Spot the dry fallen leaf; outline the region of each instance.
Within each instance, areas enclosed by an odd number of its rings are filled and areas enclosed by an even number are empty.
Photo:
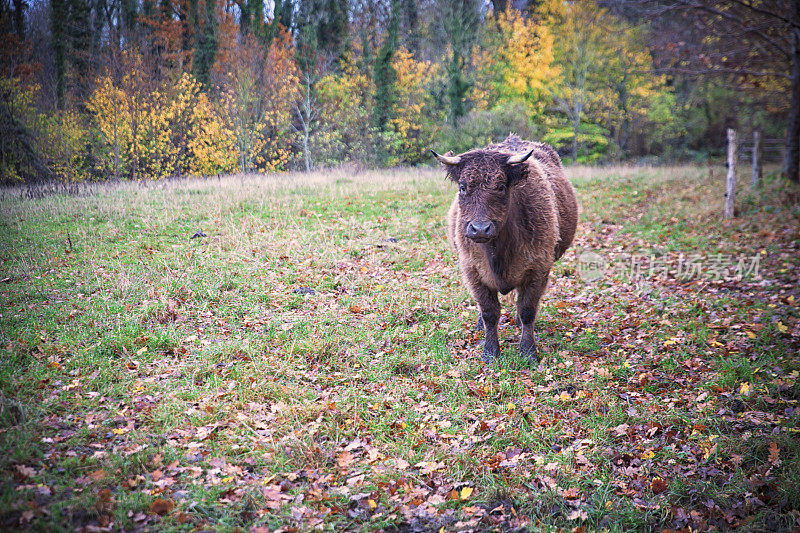
[[[615,435],[620,436],[621,436],[625,435],[630,427],[628,424],[623,423],[619,425],[612,429]]]
[[[577,499],[579,496],[579,489],[576,487],[571,487],[571,488],[561,491],[561,496],[566,499]]]
[[[661,478],[654,478],[651,482],[650,486],[654,494],[660,494],[666,490],[668,486],[667,482]]]
[[[430,505],[436,506],[440,505],[446,501],[446,498],[442,496],[439,494],[433,494],[427,499],[427,503]]]
[[[778,466],[781,464],[781,460],[779,458],[779,453],[780,451],[775,441],[771,441],[769,445],[769,454],[768,459],[769,463],[774,466]]]
[[[21,514],[20,519],[20,524],[24,524],[28,523],[32,521],[35,515],[33,511],[29,510],[26,510]]]
[[[348,451],[343,451],[339,456],[337,460],[338,467],[344,468],[348,467],[354,460],[354,457],[352,453]]]
[[[588,514],[586,510],[581,509],[577,509],[572,511],[567,515],[567,519],[570,520],[580,519],[581,520],[588,520]]]
[[[35,475],[37,471],[33,468],[25,465],[15,465],[16,471],[24,478],[31,477]]]
[[[174,501],[158,498],[154,500],[149,509],[152,514],[164,515],[170,512],[174,507]]]
[[[360,474],[360,475],[353,476],[349,478],[348,478],[346,482],[348,486],[354,486],[358,485],[363,484],[363,483],[365,479],[365,475],[364,474]]]
[[[105,470],[101,469],[92,472],[88,474],[88,477],[95,482],[100,481],[106,478],[107,474]]]

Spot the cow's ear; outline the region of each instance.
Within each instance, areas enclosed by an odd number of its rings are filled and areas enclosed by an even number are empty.
[[[531,149],[529,152],[516,154],[509,156],[506,161],[507,186],[509,187],[522,180],[527,174],[529,166],[521,164],[528,160],[535,150]]]
[[[527,174],[529,168],[528,165],[512,164],[507,164],[506,167],[505,172],[507,180],[507,187],[510,187],[523,180]]]
[[[447,179],[448,179],[455,183],[459,183],[460,179],[459,165],[447,165],[446,170]]]

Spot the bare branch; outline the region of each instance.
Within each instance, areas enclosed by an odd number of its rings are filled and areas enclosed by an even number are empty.
[[[763,77],[774,77],[790,79],[790,75],[784,72],[770,71],[762,71],[746,69],[725,68],[694,69],[677,67],[654,68],[653,73],[674,74],[706,75],[713,74],[730,74],[746,76]]]
[[[797,21],[791,19],[783,16],[770,10],[756,6],[751,2],[745,2],[741,0],[728,0],[734,3],[752,11],[766,16],[775,18],[783,22],[788,25],[797,27],[800,26]]]

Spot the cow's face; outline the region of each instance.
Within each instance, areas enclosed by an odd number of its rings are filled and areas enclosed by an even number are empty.
[[[510,190],[520,179],[524,170],[520,164],[529,157],[530,153],[516,156],[490,151],[475,151],[456,156],[440,156],[433,152],[448,168],[448,177],[459,186],[459,205],[464,226],[460,228],[464,236],[478,243],[485,243],[493,240],[502,232],[507,220]]]

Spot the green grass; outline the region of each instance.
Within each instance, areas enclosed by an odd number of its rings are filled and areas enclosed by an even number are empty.
[[[537,323],[540,362],[534,366],[517,354],[513,298],[504,299],[500,331],[502,355],[491,367],[479,361],[481,336],[474,329],[477,308],[462,286],[443,222],[454,191],[439,171],[328,172],[96,187],[92,195],[24,199],[16,190],[1,191],[0,218],[0,527],[46,531],[83,528],[235,531],[257,526],[361,530],[446,528],[559,530],[577,526],[614,531],[693,528],[789,530],[797,526],[800,501],[799,389],[798,191],[770,178],[757,190],[740,189],[738,218],[723,223],[720,169],[680,167],[660,168],[568,168],[583,207],[577,240],[556,268]],[[578,277],[578,256],[588,249],[607,259],[654,255],[673,270],[685,255],[760,257],[760,278],[687,279],[658,275],[632,279],[620,271],[590,283]],[[189,239],[201,229],[208,237]]]

